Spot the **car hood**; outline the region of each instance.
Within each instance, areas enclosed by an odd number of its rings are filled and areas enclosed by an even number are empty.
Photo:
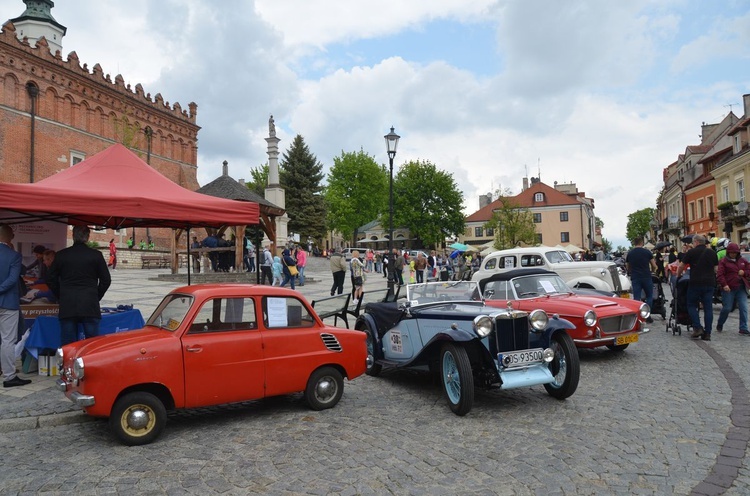
[[[115,333],[96,337],[77,342],[72,345],[75,356],[82,356],[100,352],[104,352],[114,349],[122,350],[129,345],[138,346],[152,344],[156,341],[166,339],[174,339],[174,333],[155,327],[146,327],[146,328]]]
[[[627,313],[637,313],[642,302],[612,297],[604,297],[584,296],[571,294],[569,295],[552,295],[512,301],[513,308],[529,311],[538,308],[545,310],[548,314],[575,315],[582,317],[588,310],[594,310],[599,317]],[[486,304],[496,307],[507,308],[507,300],[487,300]]]

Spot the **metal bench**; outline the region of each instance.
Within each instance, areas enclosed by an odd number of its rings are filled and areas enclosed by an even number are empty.
[[[384,289],[368,291],[364,291],[361,297],[356,304],[349,305],[345,312],[356,318],[358,318],[367,303],[384,302],[389,300],[390,296],[390,289]]]
[[[350,294],[341,294],[312,301],[311,304],[318,316],[323,320],[330,317],[334,317],[334,325],[337,325],[338,318],[342,319],[348,329],[349,327],[347,315],[347,310],[350,300]]]

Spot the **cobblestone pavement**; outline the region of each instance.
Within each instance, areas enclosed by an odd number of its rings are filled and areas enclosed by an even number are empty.
[[[665,322],[657,316],[651,332],[620,354],[605,350],[581,350],[581,382],[576,394],[564,401],[554,400],[540,387],[477,393],[475,406],[467,417],[455,417],[446,406],[439,387],[428,375],[416,372],[389,373],[377,378],[361,377],[347,383],[342,401],[332,410],[311,412],[298,395],[171,415],[163,436],[150,446],[126,448],[118,444],[109,433],[106,421],[88,419],[51,387],[52,379],[34,377],[34,386],[1,391],[0,398],[0,445],[8,447],[0,477],[0,494],[32,493],[123,494],[388,494],[615,495],[650,494],[750,494],[750,394],[750,339],[737,334],[737,315],[732,313],[723,333],[714,332],[712,342],[691,341],[684,330],[681,336],[665,332]],[[173,285],[140,281],[144,271],[119,271],[105,304],[135,303],[140,309],[152,308]],[[308,272],[317,280],[299,289],[309,300],[327,295],[331,280],[323,260],[313,260]],[[368,285],[375,289],[385,280],[371,275]]]

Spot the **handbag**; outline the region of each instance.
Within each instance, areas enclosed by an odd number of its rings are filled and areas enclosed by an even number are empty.
[[[296,266],[294,265],[288,265],[285,260],[284,263],[284,264],[287,268],[289,272],[292,277],[296,277],[298,274],[298,270]]]

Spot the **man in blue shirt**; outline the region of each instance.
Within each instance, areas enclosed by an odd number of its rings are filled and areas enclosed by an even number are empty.
[[[22,256],[14,250],[11,244],[14,235],[13,231],[8,225],[2,224],[0,230],[0,364],[4,378],[3,384],[5,388],[25,385],[30,383],[30,380],[19,378],[16,373],[15,358],[15,346],[17,341],[20,303],[19,280],[22,264]]]
[[[633,242],[634,247],[629,250],[626,259],[626,269],[631,279],[633,298],[640,301],[642,293],[645,293],[646,303],[651,307],[653,303],[653,290],[652,273],[657,269],[655,261],[651,252],[643,246],[644,241],[642,237],[636,237]],[[647,320],[650,324],[653,320],[650,316]]]

